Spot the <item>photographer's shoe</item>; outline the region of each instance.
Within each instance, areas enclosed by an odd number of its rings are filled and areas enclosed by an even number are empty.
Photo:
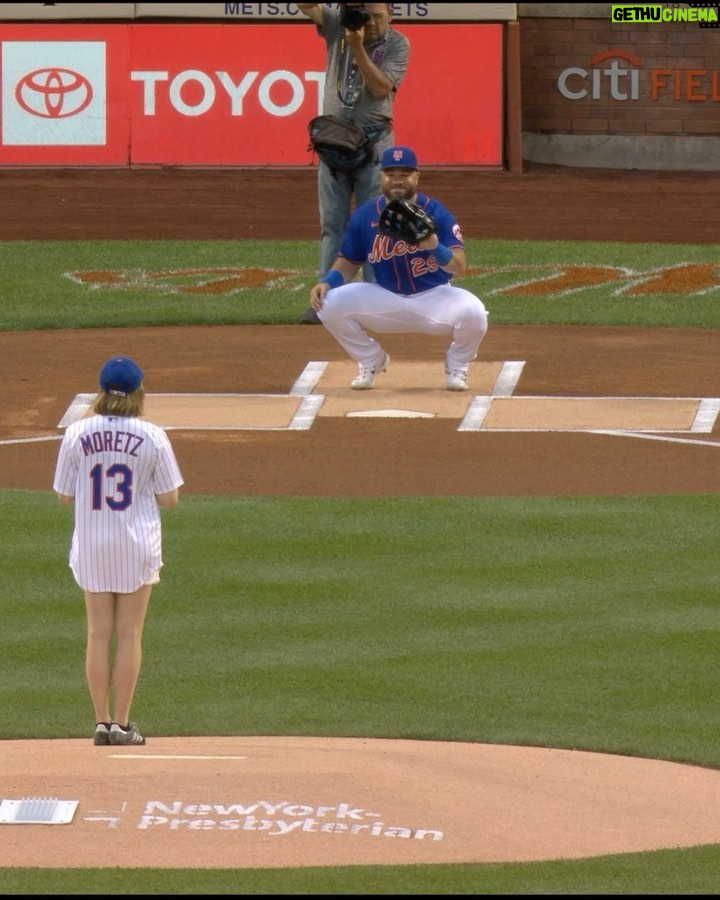
[[[316,311],[310,306],[300,317],[298,321],[301,324],[322,324],[318,316]]]

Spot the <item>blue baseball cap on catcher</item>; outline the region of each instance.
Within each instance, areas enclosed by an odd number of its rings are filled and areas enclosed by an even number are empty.
[[[394,146],[385,150],[382,156],[381,163],[381,169],[399,168],[418,169],[416,154],[411,149],[405,146]]]
[[[99,384],[102,390],[109,393],[123,395],[131,393],[138,389],[142,382],[144,374],[138,365],[130,358],[123,356],[117,356],[105,361],[99,375]]]

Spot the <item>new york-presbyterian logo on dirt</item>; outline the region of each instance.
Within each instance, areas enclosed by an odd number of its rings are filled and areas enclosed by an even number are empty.
[[[271,836],[280,836],[298,832],[309,834],[339,834],[419,840],[442,841],[445,835],[440,829],[416,828],[382,822],[380,813],[345,802],[340,802],[332,806],[282,801],[257,800],[250,803],[208,803],[186,802],[176,799],[168,802],[157,800],[146,801],[143,812],[137,823],[137,828],[143,830],[161,828],[173,831],[205,831],[212,830],[227,831],[264,832]]]

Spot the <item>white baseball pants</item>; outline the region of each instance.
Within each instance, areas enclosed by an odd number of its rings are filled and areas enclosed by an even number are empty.
[[[385,352],[379,343],[366,332],[371,331],[379,334],[396,333],[421,333],[453,336],[445,355],[447,370],[467,370],[469,363],[476,358],[479,346],[487,332],[488,314],[483,303],[473,294],[462,288],[446,284],[412,295],[396,294],[374,283],[352,282],[328,291],[317,317],[351,357],[364,367],[371,367],[383,361]]]

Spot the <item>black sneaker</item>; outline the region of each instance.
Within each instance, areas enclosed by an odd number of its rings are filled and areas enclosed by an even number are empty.
[[[105,746],[110,744],[110,723],[98,722],[96,725],[94,735],[94,745],[100,745]]]
[[[318,316],[316,311],[310,306],[301,316],[298,321],[301,324],[322,324]]]
[[[109,743],[112,745],[144,745],[146,742],[144,737],[139,733],[138,726],[134,723],[129,723],[128,727],[124,728],[117,723],[112,723],[109,734]]]

